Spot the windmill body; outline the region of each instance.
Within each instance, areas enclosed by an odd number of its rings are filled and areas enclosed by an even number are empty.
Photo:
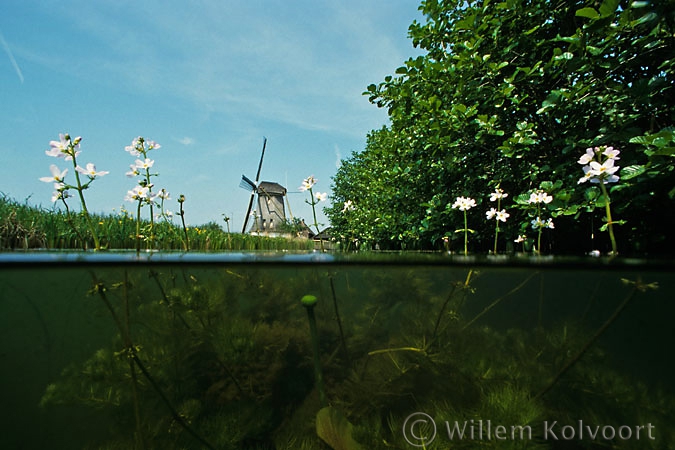
[[[250,233],[258,232],[263,233],[272,233],[278,231],[278,226],[283,223],[286,219],[284,203],[287,191],[286,188],[275,182],[262,181],[257,185],[257,211],[253,218],[253,222],[249,230]]]
[[[251,192],[248,208],[242,229],[242,233],[247,233],[247,224],[250,224],[249,233],[264,233],[266,234],[278,232],[278,227],[286,221],[284,203],[287,192],[286,188],[275,182],[259,181],[267,140],[265,137],[261,156],[255,181],[254,181],[243,175],[239,186]],[[252,211],[254,200],[257,194],[257,209]]]

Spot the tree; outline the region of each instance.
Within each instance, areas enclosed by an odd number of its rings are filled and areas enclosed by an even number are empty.
[[[408,31],[414,45],[427,51],[424,55],[409,59],[382,83],[369,85],[366,93],[373,103],[388,110],[391,126],[370,134],[365,150],[347,160],[334,178],[334,190],[340,200],[364,187],[363,179],[386,179],[386,186],[367,185],[376,190],[361,199],[358,206],[376,217],[364,222],[362,213],[342,214],[338,204],[326,211],[339,234],[348,230],[388,246],[440,248],[443,237],[457,228],[459,217],[448,207],[457,196],[469,195],[481,202],[498,186],[515,196],[545,186],[555,198],[547,207],[557,221],[555,236],[566,243],[555,252],[590,250],[591,246],[607,248],[607,239],[596,231],[602,223],[605,199],[596,187],[576,184],[582,174],[577,161],[588,146],[611,145],[621,149],[621,181],[609,191],[615,215],[627,223],[620,228],[619,239],[638,235],[641,247],[632,250],[642,252],[662,247],[674,215],[665,209],[675,195],[673,181],[674,121],[675,2],[671,0],[579,2],[538,0],[474,1],[424,0],[420,7],[426,18],[426,23],[413,22]],[[480,211],[474,214],[476,251],[488,249],[492,228]],[[515,214],[503,228],[509,237],[520,233],[529,221],[525,210]],[[655,223],[652,211],[657,208],[669,214],[670,224]],[[596,242],[588,241],[595,230]]]

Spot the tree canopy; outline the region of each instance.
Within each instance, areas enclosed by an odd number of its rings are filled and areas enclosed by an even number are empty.
[[[545,248],[560,253],[608,249],[608,237],[599,230],[605,220],[605,197],[597,184],[577,183],[583,174],[577,162],[587,147],[610,146],[621,150],[619,182],[607,186],[617,230],[622,253],[662,252],[673,223],[675,128],[675,0],[634,1],[607,0],[601,1],[536,0],[476,1],[424,0],[419,8],[426,18],[424,23],[413,22],[408,32],[414,46],[425,50],[422,55],[408,60],[381,83],[369,85],[365,93],[373,104],[387,109],[391,125],[369,133],[365,149],[344,160],[333,180],[333,205],[325,210],[337,234],[345,241],[355,240],[384,248],[437,249],[447,245],[458,249],[458,236],[453,232],[464,225],[462,215],[450,207],[458,195],[475,198],[479,206],[467,212],[473,252],[491,249],[494,223],[486,220],[490,192],[499,187],[509,194],[502,204],[512,216],[500,226],[503,247],[517,236],[531,232],[530,223],[534,213],[526,198],[540,188],[555,198],[545,206],[547,216],[556,220],[555,231],[546,232]]]

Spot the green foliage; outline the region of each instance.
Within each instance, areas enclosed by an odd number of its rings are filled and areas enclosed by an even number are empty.
[[[371,133],[364,151],[347,158],[333,180],[335,206],[326,210],[337,233],[346,239],[358,239],[387,248],[441,248],[445,232],[462,227],[444,208],[458,196],[485,198],[497,185],[513,196],[537,187],[541,181],[561,182],[565,202],[552,208],[560,218],[556,223],[556,233],[568,251],[589,250],[588,229],[599,228],[603,214],[585,201],[585,185],[576,186],[582,173],[576,161],[588,146],[611,145],[621,150],[622,182],[612,188],[612,204],[615,215],[627,221],[618,233],[631,237],[632,252],[663,251],[670,220],[650,221],[648,211],[663,208],[675,195],[672,179],[675,55],[673,1],[639,2],[612,0],[585,3],[541,0],[476,1],[426,0],[419,6],[427,21],[410,25],[409,34],[413,44],[426,52],[409,60],[381,83],[370,85],[365,93],[373,104],[388,110],[391,126]],[[482,242],[486,252],[491,236],[489,223],[483,220],[471,242]],[[524,216],[513,216],[500,229],[509,239],[515,237]],[[342,203],[351,199],[358,209],[343,214]]]
[[[77,213],[69,214],[60,210],[22,204],[1,194],[0,199],[0,249],[77,249],[94,248],[93,238],[86,232],[88,225],[85,217]],[[187,231],[191,250],[206,251],[241,250],[313,250],[313,243],[309,240],[278,237],[254,236],[224,232],[219,224],[212,222],[196,227],[189,227]],[[90,214],[103,248],[112,249],[131,249],[135,248],[136,220],[127,210],[122,208],[120,212],[109,215],[96,215]],[[164,250],[183,250],[183,230],[177,225],[168,221],[158,221],[152,227],[155,236],[154,248]],[[150,223],[143,220],[141,228],[142,232],[149,229]]]

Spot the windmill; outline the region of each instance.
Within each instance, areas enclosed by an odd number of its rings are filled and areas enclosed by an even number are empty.
[[[258,199],[255,217],[255,222],[252,228],[256,231],[264,231],[266,232],[275,231],[277,226],[286,220],[284,202],[287,192],[286,188],[277,183],[264,181],[260,183],[260,177],[262,165],[266,147],[267,139],[264,139],[261,156],[255,180],[254,182],[243,174],[239,186],[242,188],[251,192],[250,198],[242,229],[242,233],[246,233],[246,231],[251,212],[256,195]]]

